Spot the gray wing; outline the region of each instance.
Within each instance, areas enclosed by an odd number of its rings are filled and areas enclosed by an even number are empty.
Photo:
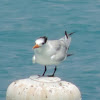
[[[52,52],[51,60],[59,61],[63,61],[66,57],[66,51],[67,51],[65,43],[63,41],[57,40],[56,42],[55,40],[53,44],[52,42],[52,50],[51,48]]]
[[[47,51],[47,54],[50,56],[55,55],[61,48],[61,44],[59,40],[53,40],[51,41],[49,40],[46,47],[45,51]]]
[[[52,60],[59,61],[63,61],[67,56],[67,52],[71,41],[71,37],[70,36],[67,40],[66,36],[64,37],[59,40],[57,41],[59,41],[58,46],[56,43],[57,48],[56,46],[56,51],[51,57]]]
[[[51,56],[51,60],[53,60],[58,61],[56,62],[63,61],[66,57],[66,52],[63,53],[59,51],[60,52],[58,52],[55,54]]]

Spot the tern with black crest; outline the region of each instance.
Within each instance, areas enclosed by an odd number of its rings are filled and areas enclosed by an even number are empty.
[[[35,46],[33,46],[34,51],[34,55],[32,59],[33,63],[37,63],[45,66],[45,69],[42,75],[43,76],[44,76],[47,69],[47,66],[50,65],[54,65],[55,67],[54,71],[52,75],[47,75],[53,77],[57,69],[57,65],[59,64],[67,58],[67,56],[69,56],[72,54],[68,54],[69,44],[70,46],[71,39],[70,35],[74,33],[75,32],[68,34],[67,33],[65,30],[65,36],[61,38],[58,40],[47,40],[49,39],[45,36],[38,38],[35,42]]]

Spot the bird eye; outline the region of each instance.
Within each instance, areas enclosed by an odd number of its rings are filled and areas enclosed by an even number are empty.
[[[44,44],[46,43],[41,43]]]

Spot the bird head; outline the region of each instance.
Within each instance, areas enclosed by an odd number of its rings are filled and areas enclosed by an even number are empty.
[[[33,46],[33,49],[41,47],[45,44],[46,44],[47,40],[47,38],[48,37],[44,36],[39,38],[35,41],[35,46]]]

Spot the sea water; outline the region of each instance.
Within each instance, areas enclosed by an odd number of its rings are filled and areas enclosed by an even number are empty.
[[[16,80],[26,78],[32,75],[36,75],[40,74],[40,76],[43,72],[44,68],[42,65],[32,63],[32,57],[34,53],[32,49],[35,43],[34,42],[38,37],[45,36],[52,40],[54,39],[58,39],[64,36],[64,33],[65,29],[68,33],[73,32],[77,32],[72,35],[72,41],[68,52],[73,54],[73,56],[69,57],[63,62],[59,65],[57,71],[55,75],[59,77],[63,80],[71,82],[76,85],[80,89],[82,96],[82,100],[100,100],[100,0],[46,0],[1,0],[0,3],[0,100],[5,100],[7,87],[8,87],[10,83]],[[48,74],[52,74],[53,72],[54,66],[49,66],[46,75]]]

